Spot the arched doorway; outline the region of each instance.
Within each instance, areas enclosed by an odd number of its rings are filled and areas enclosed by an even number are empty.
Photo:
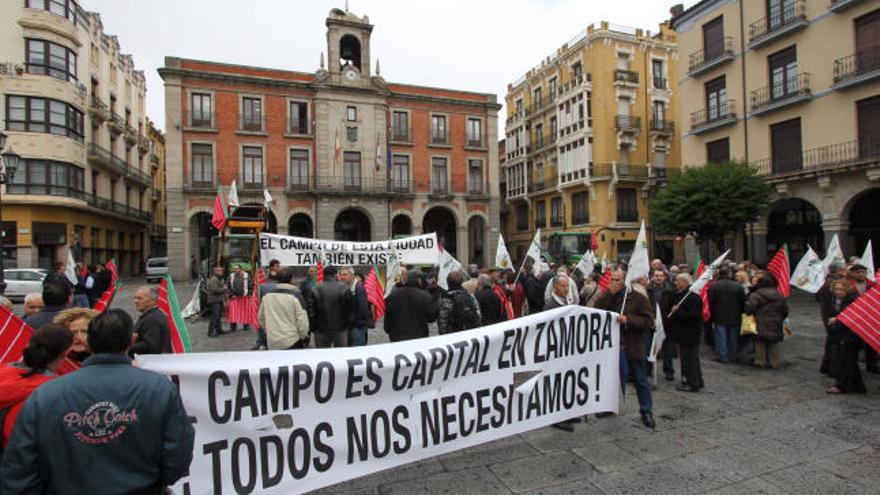
[[[303,213],[299,213],[291,216],[288,222],[288,235],[307,238],[313,238],[313,224],[311,218],[307,215]]]
[[[849,222],[849,231],[856,250],[853,254],[861,256],[869,239],[873,240],[872,244],[875,261],[880,259],[880,215],[876,214],[880,206],[880,188],[875,188],[856,198],[851,207],[848,218]]]
[[[347,209],[340,213],[335,220],[334,231],[334,236],[335,240],[358,242],[367,242],[371,240],[371,227],[369,218],[363,212],[353,209]]]
[[[195,214],[191,217],[189,222],[190,248],[191,257],[187,262],[187,267],[188,273],[192,276],[197,277],[199,272],[203,272],[207,269],[211,246],[211,239],[218,235],[218,231],[211,225],[212,214],[207,212],[200,212]]]
[[[774,204],[769,215],[767,239],[767,259],[770,259],[783,244],[788,243],[789,260],[799,260],[806,252],[808,244],[821,255],[825,246],[824,233],[822,227],[822,216],[818,209],[810,203],[797,197],[780,201]]]
[[[468,222],[468,250],[470,254],[469,264],[475,264],[480,267],[487,266],[485,260],[485,246],[484,242],[486,229],[484,219],[480,216],[473,216]]]
[[[407,236],[412,234],[412,223],[411,219],[407,215],[399,214],[394,217],[392,221],[392,238],[400,236]]]
[[[457,257],[457,227],[455,218],[451,211],[444,207],[435,207],[428,210],[423,219],[423,232],[426,233],[436,232],[438,241],[453,257]]]

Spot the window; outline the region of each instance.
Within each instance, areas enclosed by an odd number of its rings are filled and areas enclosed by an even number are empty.
[[[727,116],[728,112],[727,106],[726,83],[725,76],[720,77],[708,82],[705,85],[706,100],[707,120],[711,122]]]
[[[860,158],[875,158],[880,155],[880,96],[875,96],[856,101],[857,124],[859,155]]]
[[[730,161],[729,146],[729,139],[726,138],[721,139],[709,142],[706,145],[707,163],[714,164],[722,164]]]
[[[529,213],[528,206],[524,204],[518,204],[516,210],[516,223],[517,231],[521,232],[529,230]]]
[[[440,115],[433,115],[431,118],[431,140],[432,144],[447,144],[447,135],[446,116]]]
[[[721,56],[725,52],[724,41],[723,16],[721,16],[703,25],[703,39],[704,61],[710,61]]]
[[[560,227],[564,226],[564,214],[562,204],[562,197],[555,197],[551,199],[551,227]]]
[[[191,151],[191,180],[193,186],[209,186],[213,185],[213,146],[210,144],[192,144]]]
[[[114,249],[113,248],[113,231],[108,229],[105,234],[105,249],[110,250]]]
[[[347,121],[352,122],[356,122],[357,120],[357,108],[354,106],[348,106],[346,115],[347,117]]]
[[[798,92],[797,69],[796,48],[792,46],[768,57],[771,92],[771,99],[778,99],[790,96]]]
[[[409,192],[410,188],[410,168],[409,157],[406,155],[393,155],[392,162],[392,185],[394,191],[403,192]]]
[[[664,69],[662,60],[652,59],[652,66],[653,84],[654,88],[659,89],[666,89],[666,80],[664,76]]]
[[[307,103],[301,102],[290,102],[290,110],[289,123],[290,121],[289,132],[296,134],[309,134],[308,111],[308,107]]]
[[[483,194],[483,164],[482,160],[476,159],[468,159],[468,191],[472,194]]]
[[[6,129],[14,131],[19,131],[49,133],[68,137],[84,143],[84,114],[73,106],[61,101],[44,98],[7,95],[6,102]]]
[[[572,224],[582,224],[589,223],[589,193],[585,191],[573,194],[572,197]]]
[[[549,86],[548,92],[549,94],[549,98],[551,101],[555,99],[557,91],[557,79],[558,78],[554,77],[549,80],[548,86]]]
[[[617,201],[617,222],[638,222],[637,193],[635,189],[625,188],[618,188],[616,193]]]
[[[515,103],[516,112],[517,113],[515,114],[522,115],[523,109],[523,100],[521,99],[517,99]]]
[[[434,157],[432,160],[431,180],[432,192],[440,194],[445,194],[448,192],[447,171],[447,158],[443,157]]]
[[[768,20],[768,30],[772,31],[792,21],[796,15],[796,0],[767,0]]]
[[[572,73],[573,77],[575,80],[579,79],[582,75],[583,73],[582,64],[581,62],[577,62],[571,66]]]
[[[292,188],[301,190],[307,188],[309,184],[309,151],[301,149],[292,149],[290,152],[290,184]]]
[[[404,111],[394,111],[392,117],[392,141],[410,142],[409,129],[409,114]]]
[[[352,189],[356,190],[360,189],[361,183],[361,154],[358,152],[345,152],[343,157],[344,167],[344,185],[345,189]]]
[[[536,109],[542,106],[542,88],[538,87],[533,90],[533,108]]]
[[[537,124],[535,127],[535,137],[536,149],[544,146],[543,124]]]
[[[85,199],[84,178],[84,173],[82,169],[72,164],[54,161],[25,159],[21,161],[19,168],[7,190],[8,194],[33,194],[69,197]]]
[[[555,116],[550,118],[550,135],[549,133],[550,142],[555,142],[558,131],[558,128],[557,119]]]
[[[77,5],[75,1],[71,0],[27,0],[27,7],[29,8],[45,10],[65,18],[72,22],[76,23],[76,11]]]
[[[211,127],[212,123],[212,103],[210,94],[200,93],[191,93],[191,104],[190,125],[194,127]]]
[[[242,130],[249,131],[262,131],[262,102],[260,98],[244,97],[242,100]]]
[[[546,227],[546,204],[544,200],[536,201],[535,224],[535,229]]]
[[[243,177],[243,183],[244,187],[258,188],[263,186],[263,151],[261,147],[249,146],[243,146],[242,151]]]
[[[49,41],[34,39],[26,39],[26,62],[27,72],[31,74],[49,75],[55,78],[72,82],[77,81],[77,56],[75,51],[63,46]]]
[[[665,121],[665,103],[662,101],[658,101],[654,100],[652,106],[652,129],[657,130],[663,130],[666,124]]]
[[[772,167],[774,173],[786,172],[802,169],[802,156],[800,118],[790,120],[775,124],[770,126],[771,138],[771,145]]]
[[[481,119],[475,118],[468,118],[467,123],[467,140],[468,146],[477,147],[482,146],[482,135],[481,126],[482,122]]]
[[[351,142],[356,142],[358,138],[358,128],[356,127],[347,127],[346,130],[346,136],[348,141]]]

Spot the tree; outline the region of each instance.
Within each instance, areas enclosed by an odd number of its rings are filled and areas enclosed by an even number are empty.
[[[768,206],[771,188],[757,173],[755,169],[744,163],[731,162],[726,164],[709,164],[704,166],[687,168],[680,176],[670,178],[667,184],[650,203],[650,217],[655,231],[659,232],[684,235],[694,233],[700,241],[709,240],[722,247],[725,234],[742,231],[746,224],[755,221]]]

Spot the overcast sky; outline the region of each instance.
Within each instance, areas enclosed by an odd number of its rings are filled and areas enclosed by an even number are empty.
[[[589,25],[605,19],[611,23],[657,31],[659,23],[669,17],[669,8],[678,1],[646,0],[446,0],[433,2],[396,0],[350,0],[349,10],[358,15],[368,15],[374,28],[371,40],[373,64],[379,59],[382,77],[389,81],[492,93],[503,103],[506,86]],[[309,0],[79,0],[84,9],[100,13],[106,33],[118,36],[123,53],[132,53],[136,67],[147,74],[147,114],[161,128],[165,128],[163,83],[157,72],[166,55],[272,68],[312,72],[318,69],[320,53],[326,52],[325,19],[331,7],[345,7],[345,1]],[[684,0],[687,8],[698,0]]]

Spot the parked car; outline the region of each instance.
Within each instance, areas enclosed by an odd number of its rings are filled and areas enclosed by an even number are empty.
[[[147,260],[146,267],[146,280],[148,283],[160,281],[168,272],[167,258],[165,256],[160,258],[151,258]]]
[[[27,294],[34,293],[42,293],[42,282],[49,272],[45,269],[27,268],[8,268],[4,270],[4,276],[7,286],[4,295],[14,302],[22,302]]]

